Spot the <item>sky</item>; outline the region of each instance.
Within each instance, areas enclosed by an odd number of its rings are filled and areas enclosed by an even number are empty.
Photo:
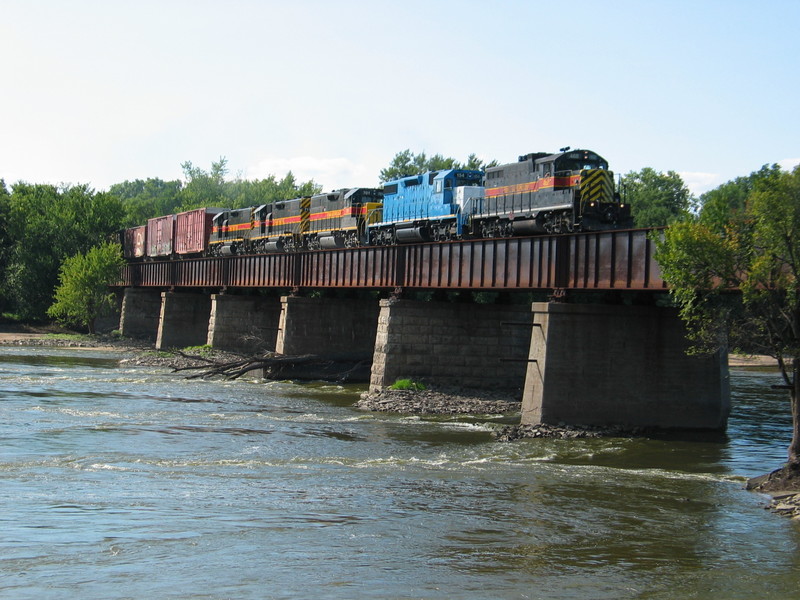
[[[0,0],[0,176],[10,187],[15,183],[88,184],[99,192],[116,183],[151,178],[182,181],[185,161],[205,170],[224,156],[231,178],[259,179],[291,171],[300,182],[312,179],[326,189],[378,185],[379,173],[402,150],[465,159],[471,154],[506,164],[529,152],[554,152],[565,146],[590,149],[603,156],[618,175],[650,167],[660,172],[677,171],[695,195],[776,162],[788,170],[800,161],[800,0],[636,0],[626,1],[454,0]]]

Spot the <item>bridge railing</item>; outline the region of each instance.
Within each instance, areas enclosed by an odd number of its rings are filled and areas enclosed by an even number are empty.
[[[124,267],[121,285],[127,287],[185,288],[308,288],[495,290],[662,290],[667,288],[654,257],[655,245],[651,238],[652,228],[549,236],[444,242],[295,253],[203,258],[169,261],[130,263]]]

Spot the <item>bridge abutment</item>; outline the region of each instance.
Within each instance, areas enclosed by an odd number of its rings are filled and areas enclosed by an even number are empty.
[[[161,308],[158,332],[155,345],[158,350],[191,346],[198,346],[207,344],[211,303],[209,294],[197,293],[162,292],[161,297]]]
[[[725,430],[730,407],[727,355],[724,351],[711,356],[688,356],[684,325],[674,309],[646,306],[587,305],[553,303],[535,303],[532,308],[534,319],[522,409],[522,423],[561,423],[589,425],[618,425],[642,427]]]
[[[372,392],[391,385],[398,379],[410,378],[452,387],[517,391],[522,388],[525,375],[525,360],[529,350],[531,312],[529,306],[434,302],[390,299],[381,301],[370,386]]]
[[[325,358],[347,360],[360,360],[369,359],[373,353],[379,308],[376,301],[353,299],[329,298],[310,298],[287,296],[281,298],[282,307],[275,349],[277,353],[288,355],[314,354]]]
[[[212,294],[211,299],[211,310],[208,325],[207,343],[214,348],[245,353],[261,350],[275,350],[281,311],[281,302],[277,297],[247,296],[224,294]]]
[[[142,338],[152,341],[156,340],[158,333],[162,299],[160,292],[139,288],[130,288],[125,288],[123,297],[119,323],[120,334],[125,337]]]

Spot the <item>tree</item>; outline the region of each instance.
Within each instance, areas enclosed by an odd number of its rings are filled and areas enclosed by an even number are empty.
[[[716,211],[672,225],[657,244],[656,258],[697,351],[711,351],[721,347],[744,347],[776,358],[789,397],[793,426],[792,440],[788,452],[789,466],[800,473],[800,291],[800,166],[791,172],[754,178],[753,190],[747,196],[744,211],[731,211],[724,224]],[[729,293],[737,287],[741,295]]]
[[[4,276],[4,290],[18,315],[23,319],[36,320],[44,318],[57,284],[59,267],[64,258],[86,250],[108,238],[121,227],[124,210],[118,198],[106,192],[96,193],[86,185],[69,186],[33,185],[20,182],[14,185],[8,206],[7,232],[9,248]]]
[[[630,204],[635,226],[640,227],[655,227],[667,225],[687,215],[692,207],[692,201],[690,193],[680,176],[675,171],[670,171],[665,174],[647,167],[638,172],[631,171],[622,177],[622,187],[624,191],[626,203]]]
[[[737,178],[701,195],[699,201],[701,206],[700,215],[702,220],[710,224],[715,222],[724,225],[730,218],[736,214],[744,213],[747,198],[754,190],[756,185],[769,179],[781,176],[781,168],[776,164],[769,166],[765,165],[758,171],[754,172],[747,176]]]
[[[187,210],[204,207],[225,207],[224,194],[225,176],[228,171],[226,158],[222,157],[217,161],[212,163],[210,171],[205,171],[193,165],[191,161],[184,162],[181,166],[183,170],[186,183],[182,191],[182,203],[181,210]]]
[[[8,223],[10,208],[10,194],[7,189],[4,180],[0,178],[0,281],[2,281],[2,274],[6,272],[12,240],[8,228]],[[6,286],[0,286],[0,311],[6,310],[7,300]]]
[[[124,262],[122,257],[121,246],[117,243],[106,242],[89,250],[84,254],[77,254],[68,258],[62,263],[59,274],[60,283],[55,292],[55,302],[47,309],[47,314],[63,323],[71,326],[78,325],[87,327],[90,334],[95,332],[95,322],[98,317],[109,313],[115,307],[114,294],[109,291],[109,286],[118,281]]]
[[[396,154],[389,167],[380,170],[380,183],[430,171],[437,171],[451,169],[461,169],[480,170],[497,165],[496,161],[485,163],[474,154],[470,154],[464,165],[453,158],[446,158],[439,154],[429,157],[423,152],[416,155],[407,149]]]
[[[139,179],[112,185],[108,192],[121,201],[125,209],[124,226],[129,227],[144,224],[149,218],[171,214],[177,212],[181,202],[181,195],[182,184],[178,180],[166,181],[156,178],[149,178],[145,180]]]
[[[179,210],[190,210],[195,208],[208,207],[239,208],[269,204],[278,200],[283,200],[320,193],[322,187],[311,181],[299,184],[290,170],[283,179],[278,180],[273,176],[260,180],[251,181],[238,178],[229,181],[224,178],[228,174],[227,160],[223,156],[219,161],[213,162],[210,172],[194,166],[189,160],[182,165],[186,182],[180,193],[181,201]]]

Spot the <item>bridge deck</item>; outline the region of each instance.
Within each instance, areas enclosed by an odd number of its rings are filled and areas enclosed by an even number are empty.
[[[649,236],[651,229],[640,229],[567,235],[417,244],[389,247],[371,247],[298,253],[187,259],[174,261],[128,263],[123,270],[121,285],[127,287],[187,288],[310,288],[490,290],[524,291],[561,289],[654,291],[667,289],[653,256],[655,247]]]

